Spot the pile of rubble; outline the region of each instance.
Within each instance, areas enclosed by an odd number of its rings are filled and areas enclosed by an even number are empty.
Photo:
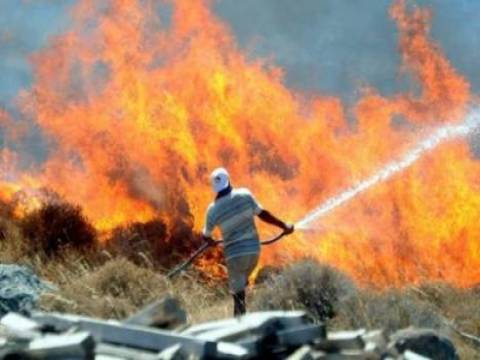
[[[382,330],[370,331],[362,330],[343,332],[327,332],[324,324],[312,323],[304,312],[295,311],[285,312],[265,312],[251,313],[241,317],[205,323],[187,327],[185,313],[174,299],[166,299],[152,304],[124,321],[102,320],[77,315],[36,312],[26,316],[11,312],[0,319],[0,359],[91,359],[106,360],[129,359],[141,360],[156,359],[289,359],[293,360],[324,359],[458,359],[455,349],[449,340],[430,330],[407,330],[388,337]]]
[[[0,316],[10,312],[15,312],[27,314],[33,309],[35,304],[38,299],[41,292],[49,290],[52,290],[53,286],[45,282],[35,275],[32,270],[26,267],[15,265],[8,265],[0,264]]]

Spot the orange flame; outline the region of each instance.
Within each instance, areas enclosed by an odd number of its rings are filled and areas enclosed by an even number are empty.
[[[72,28],[32,58],[35,74],[33,89],[21,97],[23,111],[35,119],[42,130],[52,141],[48,160],[39,173],[28,175],[41,187],[49,187],[72,202],[80,204],[99,230],[108,230],[131,221],[147,221],[158,216],[168,220],[191,217],[195,230],[201,229],[206,207],[213,197],[207,182],[208,171],[219,165],[229,168],[235,185],[249,186],[264,206],[285,219],[297,220],[319,203],[366,176],[417,141],[425,129],[452,119],[461,119],[471,98],[468,81],[456,72],[437,45],[429,37],[429,11],[422,9],[407,11],[404,1],[396,1],[390,12],[398,26],[403,66],[421,86],[421,94],[403,93],[386,98],[372,89],[366,89],[354,108],[357,122],[354,127],[346,119],[344,106],[339,98],[318,95],[310,100],[284,86],[282,69],[269,62],[249,59],[239,50],[228,27],[212,14],[209,1],[195,0],[173,1],[172,25],[163,24],[155,8],[160,3],[135,0],[114,0],[107,6],[84,0],[75,7]],[[445,280],[460,286],[469,286],[480,282],[480,170],[480,163],[474,159],[466,142],[456,142],[444,145],[395,178],[374,188],[322,220],[320,232],[298,234],[264,250],[263,264],[274,264],[306,256],[314,256],[347,272],[361,283],[379,286],[399,285],[426,280]],[[404,126],[392,126],[392,118],[405,117]],[[9,186],[2,184],[2,196],[9,192]],[[20,187],[27,186],[26,181],[17,179]]]

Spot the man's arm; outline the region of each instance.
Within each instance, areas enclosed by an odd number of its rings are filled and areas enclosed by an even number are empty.
[[[205,220],[205,225],[202,231],[202,236],[204,241],[205,241],[211,246],[215,245],[216,244],[212,237],[212,233],[214,226],[215,228],[215,223],[212,218],[212,214],[211,212],[212,206],[210,205],[207,210],[207,212]]]
[[[271,224],[280,228],[284,231],[285,234],[289,234],[293,233],[294,229],[294,225],[292,224],[288,224],[282,221],[266,210],[261,210],[261,211],[258,215],[259,218],[263,221],[267,223]]]

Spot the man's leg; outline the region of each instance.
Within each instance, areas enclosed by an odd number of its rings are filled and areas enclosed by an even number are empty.
[[[245,314],[246,310],[245,295],[245,290],[247,283],[247,274],[245,265],[247,259],[244,257],[238,257],[227,261],[228,274],[229,276],[229,282],[230,292],[233,298],[233,315],[236,317]]]
[[[246,313],[246,312],[245,291],[245,289],[234,294],[233,293],[234,307],[234,316],[236,317],[242,315]]]
[[[229,274],[229,283],[230,289],[234,302],[234,316],[239,316],[246,313],[246,298],[245,289],[247,285],[249,276],[254,269],[258,261],[258,254],[254,255],[248,255],[232,259],[231,261],[227,261],[227,266]]]

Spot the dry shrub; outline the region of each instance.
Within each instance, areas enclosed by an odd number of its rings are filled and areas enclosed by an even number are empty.
[[[107,242],[107,247],[108,251],[114,254],[124,256],[137,263],[142,260],[138,254],[149,255],[154,255],[157,247],[161,247],[167,237],[167,228],[164,222],[160,220],[154,220],[144,223],[137,222],[127,225],[118,227],[113,230],[110,238]]]
[[[138,307],[143,305],[152,299],[152,295],[166,290],[166,282],[164,278],[158,275],[150,269],[138,266],[123,258],[117,258],[107,262],[93,273],[88,280],[88,284],[98,292],[100,296],[122,297],[130,300],[133,305]]]
[[[443,283],[429,283],[414,287],[407,288],[408,292],[415,296],[419,299],[427,302],[431,304],[448,319],[453,319],[466,330],[476,334],[480,333],[480,313],[478,310],[480,307],[480,293],[477,288],[465,289],[456,288],[450,285]]]
[[[29,252],[30,246],[23,236],[22,231],[14,221],[7,218],[0,218],[0,258],[2,263],[21,263],[25,261],[25,255]]]
[[[28,214],[21,220],[20,225],[24,236],[29,242],[31,252],[41,251],[47,255],[55,255],[65,248],[71,248],[85,250],[91,249],[96,241],[96,233],[94,228],[87,220],[83,214],[81,208],[60,200],[56,200],[45,204],[38,209]]]
[[[279,266],[265,265],[267,266],[264,266],[259,270],[255,279],[255,285],[259,285],[269,281],[275,276],[281,273],[282,269],[280,266]]]
[[[170,267],[174,265],[190,254],[195,248],[201,244],[201,238],[193,232],[192,228],[184,224],[174,224],[172,228],[167,231],[167,226],[160,218],[143,223],[138,222],[116,228],[107,242],[107,250],[116,255],[124,256],[138,264],[145,263],[145,258],[154,263],[166,267]]]
[[[395,289],[378,292],[366,290],[359,291],[357,295],[348,299],[341,303],[339,310],[339,317],[335,320],[342,327],[382,328],[388,332],[391,332],[411,326],[428,328],[432,328],[438,330],[446,330],[446,326],[443,318],[435,307],[431,303],[422,300],[408,291]]]
[[[259,310],[288,310],[297,309],[304,310],[315,319],[322,320],[333,317],[337,311],[338,303],[346,297],[352,296],[355,292],[355,287],[350,279],[345,275],[332,267],[319,264],[316,260],[308,259],[293,264],[285,268],[281,273],[274,275],[268,280],[264,284],[260,289],[255,292],[252,303],[253,308]]]
[[[480,311],[477,310],[480,308],[480,293],[477,288],[465,289],[456,288],[450,285],[442,283],[429,283],[416,287],[412,287],[409,291],[423,301],[430,303],[444,317],[444,321],[455,328],[470,334],[480,334]]]

